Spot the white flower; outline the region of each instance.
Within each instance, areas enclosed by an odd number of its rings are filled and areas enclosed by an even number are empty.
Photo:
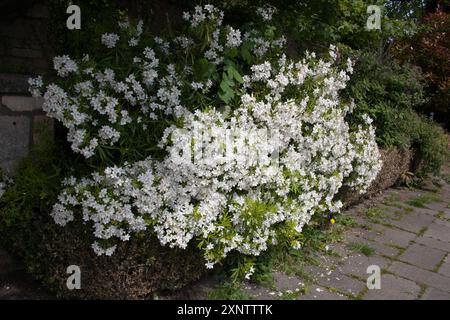
[[[42,90],[43,84],[42,77],[40,76],[35,77],[37,78],[29,78],[28,81],[29,87],[29,91],[33,97],[38,97],[42,96]]]
[[[115,47],[117,42],[120,38],[117,34],[113,33],[106,33],[101,36],[101,42],[108,48],[113,48]]]
[[[195,90],[199,90],[204,88],[204,85],[201,83],[196,82],[192,82],[191,85],[191,87]]]
[[[264,21],[268,21],[272,20],[272,17],[276,10],[274,7],[268,6],[264,6],[266,7],[261,7],[256,10],[256,12]]]
[[[128,18],[124,19],[126,20],[120,21],[118,22],[119,28],[124,29],[128,29],[130,27],[130,23]]]
[[[271,75],[271,64],[267,61],[262,64],[252,66],[251,69],[253,72],[252,78],[254,81],[267,80],[268,80]]]
[[[251,266],[249,270],[245,275],[245,279],[249,280],[253,274],[254,274],[255,270],[253,266]]]
[[[102,126],[100,130],[98,135],[102,141],[104,143],[110,142],[109,143],[109,145],[112,145],[118,141],[120,137],[120,133],[116,130],[113,128],[109,126]]]
[[[240,46],[241,42],[241,34],[240,30],[233,29],[231,26],[227,35],[227,41],[226,46],[232,48]]]
[[[103,255],[110,256],[114,253],[117,247],[116,245],[113,246],[109,248],[105,249],[100,246],[96,241],[92,246],[93,249],[95,253],[99,256]]]
[[[75,61],[71,59],[70,58],[69,56],[65,55],[61,56],[58,56],[53,59],[54,64],[54,68],[57,72],[58,76],[63,77],[67,76],[69,73],[78,71],[78,67]]]
[[[139,39],[138,38],[134,38],[134,37],[130,39],[128,43],[130,47],[133,47],[138,45],[139,41]]]
[[[347,73],[352,74],[354,70],[353,68],[354,64],[352,60],[349,58],[348,57],[347,64],[347,70],[346,68]]]

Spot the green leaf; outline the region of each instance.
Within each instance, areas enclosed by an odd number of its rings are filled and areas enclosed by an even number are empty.
[[[251,44],[247,42],[241,46],[241,53],[240,51],[241,56],[246,63],[250,65],[253,64],[253,57],[250,50],[251,50]]]
[[[220,99],[226,103],[228,104],[234,97],[234,92],[230,89],[226,91],[222,91],[218,93]]]

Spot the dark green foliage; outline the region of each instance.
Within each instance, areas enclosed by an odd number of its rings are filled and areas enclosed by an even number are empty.
[[[425,99],[423,89],[423,78],[421,74],[417,69],[407,65],[401,66],[395,60],[390,60],[386,57],[380,57],[375,54],[368,52],[361,54],[356,62],[355,72],[345,93],[348,99],[354,99],[357,107],[352,116],[357,124],[357,118],[364,114],[368,114],[373,118],[376,129],[377,141],[381,147],[400,146],[400,147],[409,148],[411,143],[411,137],[405,130],[405,126],[410,126],[407,122],[410,118],[411,110],[422,103]]]
[[[449,145],[448,137],[443,129],[430,120],[416,114],[412,114],[408,129],[409,128],[412,139],[412,147],[418,151],[419,158],[422,162],[421,173],[438,173],[442,165],[449,160],[448,144]]]
[[[95,36],[109,31],[116,25],[119,18],[123,12],[120,11],[116,1],[102,0],[83,0],[75,2],[66,0],[50,0],[48,3],[51,19],[49,21],[49,32],[53,37],[53,44],[57,54],[68,54],[74,57],[81,58],[85,53],[90,52],[101,46],[98,45],[99,39]],[[75,4],[79,6],[81,11],[81,29],[77,30],[69,30],[66,26],[66,21],[69,16],[66,11],[70,4]]]
[[[60,185],[62,178],[65,174],[65,168],[70,165],[70,160],[64,154],[62,150],[54,145],[48,145],[36,148],[31,156],[23,161],[14,179],[14,183],[8,187],[4,195],[0,199],[0,240],[2,245],[26,259],[29,253],[33,255],[45,234],[52,231],[54,223],[50,223],[51,218],[49,214],[52,206],[56,199],[60,191]]]

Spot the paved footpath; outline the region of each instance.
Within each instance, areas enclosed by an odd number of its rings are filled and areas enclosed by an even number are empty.
[[[282,299],[287,297],[297,299],[450,299],[450,170],[445,168],[443,178],[435,179],[438,185],[428,182],[426,188],[419,190],[410,190],[406,188],[392,188],[380,195],[347,210],[344,214],[353,218],[357,225],[345,231],[343,241],[329,244],[326,248],[336,254],[322,254],[315,258],[319,263],[304,266],[305,277],[290,276],[274,270],[274,285],[269,288],[249,283],[245,284],[243,291],[256,299]],[[0,299],[44,299],[53,297],[39,287],[4,250],[0,250]],[[170,298],[205,298],[215,286],[210,280],[202,280]],[[368,289],[366,284],[368,275],[367,270],[368,266],[378,266],[381,272],[380,289]]]

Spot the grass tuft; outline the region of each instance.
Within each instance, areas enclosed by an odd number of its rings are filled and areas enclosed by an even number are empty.
[[[374,254],[375,253],[375,249],[365,244],[361,243],[350,243],[348,246],[349,249],[355,252],[361,253],[362,254],[366,256],[370,256]]]

